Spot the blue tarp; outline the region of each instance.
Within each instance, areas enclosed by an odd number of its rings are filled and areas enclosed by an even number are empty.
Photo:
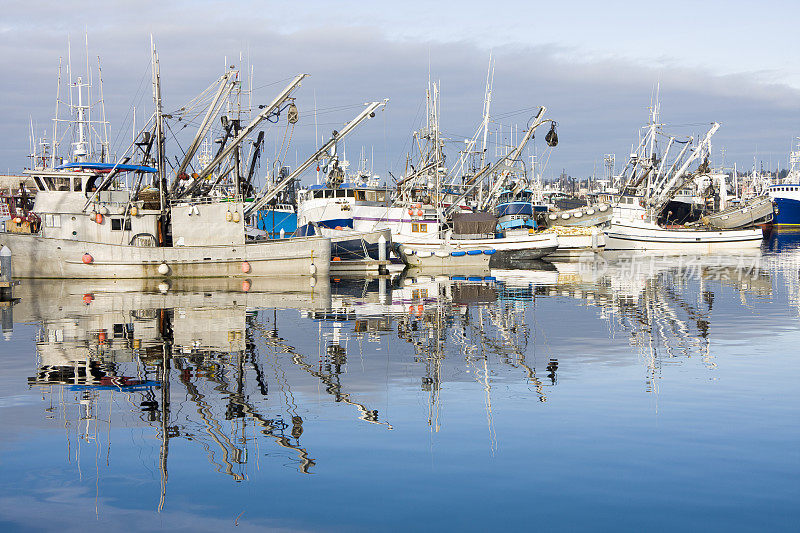
[[[103,163],[76,162],[74,163],[70,163],[56,167],[56,169],[81,168],[96,170],[107,170],[116,169],[119,171],[138,171],[150,173],[156,173],[157,169],[153,167],[138,165]]]

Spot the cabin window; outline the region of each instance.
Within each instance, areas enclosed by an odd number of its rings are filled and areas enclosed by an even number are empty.
[[[60,215],[45,214],[44,225],[47,227],[61,227],[61,219]]]
[[[412,223],[412,232],[427,232],[427,224],[417,223]]]
[[[46,190],[44,185],[42,181],[38,176],[34,176],[33,178],[38,190],[42,191]]]
[[[356,200],[364,201],[366,199],[365,195],[365,191],[361,190],[357,190],[356,192],[355,190],[355,196]]]
[[[77,177],[76,177],[74,178],[73,179],[73,191],[76,192],[81,192],[81,178]]]
[[[319,190],[313,192],[313,196],[318,199],[323,198],[324,194],[323,195],[324,191]]]
[[[45,182],[49,190],[54,191],[70,191],[70,177],[45,177]]]
[[[366,191],[366,197],[368,201],[376,201],[376,191]]]
[[[124,226],[123,225],[123,218],[111,218],[111,231],[123,231],[123,226],[125,231],[131,231],[131,219],[129,218],[124,219]]]
[[[350,189],[349,188],[346,192],[346,196],[350,198],[353,198],[354,196],[354,191]]]
[[[378,191],[377,194],[377,201],[380,202],[385,202],[386,200],[386,191]]]
[[[346,191],[343,189],[340,189],[336,190],[336,197],[338,198],[342,198],[346,197]]]
[[[324,197],[327,198],[332,198],[334,197],[334,193],[335,191],[328,189],[324,191]]]

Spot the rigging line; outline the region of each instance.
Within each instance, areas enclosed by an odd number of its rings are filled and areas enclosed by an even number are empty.
[[[143,87],[145,79],[149,78],[148,74],[151,64],[148,58],[138,89],[134,94],[133,100],[135,104],[140,103],[143,97]],[[127,132],[128,119],[136,105],[129,107],[122,124],[117,133],[112,144],[116,148],[120,136],[123,132]]]

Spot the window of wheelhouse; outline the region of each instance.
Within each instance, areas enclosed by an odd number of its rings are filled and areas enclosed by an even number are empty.
[[[79,177],[74,177],[72,178],[73,182],[73,192],[81,192],[82,188],[81,189],[82,183],[82,179]]]
[[[380,202],[385,202],[386,200],[386,191],[377,191],[377,201]]]
[[[356,190],[355,193],[355,199],[359,201],[363,201],[366,199],[365,192],[364,190]]]
[[[70,177],[45,177],[44,180],[47,186],[50,191],[70,191]]]
[[[41,178],[37,176],[33,176],[34,181],[36,186],[38,190],[42,191],[46,190],[45,186]]]

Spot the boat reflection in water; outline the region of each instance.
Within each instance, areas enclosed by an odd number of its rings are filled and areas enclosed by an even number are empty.
[[[657,393],[662,365],[698,355],[709,369],[716,366],[710,335],[717,291],[733,289],[745,307],[752,298],[770,298],[777,278],[797,294],[798,269],[779,270],[767,254],[673,257],[617,255],[578,263],[532,263],[529,270],[481,270],[460,273],[413,270],[394,278],[318,281],[313,285],[307,280],[174,280],[170,285],[153,281],[27,281],[17,293],[21,300],[13,309],[14,321],[39,324],[35,364],[28,383],[42,393],[45,417],[64,427],[69,458],[80,468],[81,449],[94,445],[92,459],[109,461],[112,427],[137,428],[158,439],[157,466],[161,474],[160,510],[166,500],[170,443],[178,439],[202,450],[212,468],[236,481],[247,481],[265,453],[303,474],[313,473],[317,460],[302,438],[310,420],[318,419],[322,404],[336,407],[337,416],[359,420],[381,431],[394,429],[381,406],[388,404],[389,382],[405,385],[411,375],[416,393],[426,398],[425,419],[432,434],[441,431],[442,390],[450,383],[467,386],[482,397],[492,453],[498,448],[493,419],[492,393],[497,384],[524,384],[539,402],[557,401],[558,373],[591,357],[567,350],[570,330],[551,333],[542,325],[555,305],[588,308],[606,325],[609,337],[628,336],[646,370],[644,389]]]

